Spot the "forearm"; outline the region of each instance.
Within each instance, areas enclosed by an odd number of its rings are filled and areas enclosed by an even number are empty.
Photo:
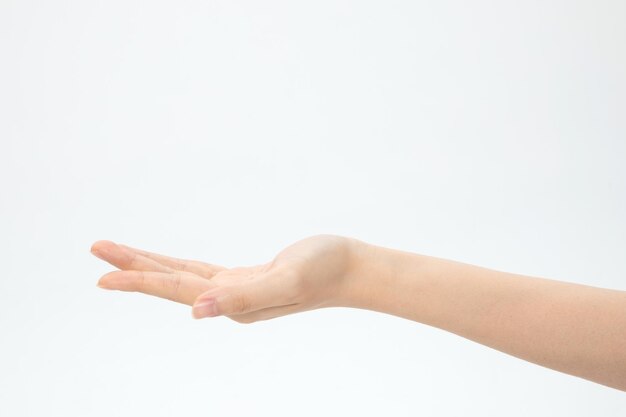
[[[626,292],[598,288],[492,270],[467,264],[370,245],[358,241],[352,279],[348,280],[345,305],[388,313],[440,328],[534,363],[620,389],[626,391]]]

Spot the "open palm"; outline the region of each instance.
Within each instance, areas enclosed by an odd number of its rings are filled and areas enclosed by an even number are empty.
[[[103,275],[97,284],[102,288],[116,290],[139,292],[194,306],[193,313],[195,318],[224,315],[240,323],[249,323],[322,307],[340,306],[352,267],[352,256],[357,240],[333,235],[317,235],[299,241],[282,250],[271,262],[253,266],[229,268],[199,261],[174,258],[107,241],[98,241],[90,248],[93,254],[120,269]]]

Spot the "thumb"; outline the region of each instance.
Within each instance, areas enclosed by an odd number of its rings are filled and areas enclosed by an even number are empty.
[[[235,315],[248,313],[270,307],[281,306],[294,303],[297,294],[292,285],[274,274],[257,277],[253,280],[246,281],[232,285],[217,286],[199,295],[194,302],[192,312],[194,318],[212,317],[222,315]]]

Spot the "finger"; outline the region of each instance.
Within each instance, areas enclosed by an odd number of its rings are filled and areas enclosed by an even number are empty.
[[[294,303],[297,293],[291,285],[285,285],[285,280],[276,275],[270,276],[265,275],[252,280],[243,281],[234,285],[217,286],[200,295],[194,303],[192,312],[194,317],[199,318],[221,315],[230,315],[243,314],[269,307],[281,306]]]
[[[215,265],[199,261],[175,258],[159,254],[146,251],[125,245],[119,245],[127,249],[143,256],[175,270],[190,272],[208,279],[212,278],[216,273],[228,269],[222,266]]]
[[[168,273],[149,271],[133,271],[117,271],[111,272],[102,276],[98,283],[99,287],[107,289],[124,291],[139,292],[189,305],[192,305],[198,296],[214,286],[210,281],[190,273],[186,273],[178,271],[172,273]]]
[[[149,271],[172,272],[174,270],[170,268],[135,252],[130,251],[113,242],[104,240],[95,242],[91,248],[92,254],[122,270],[138,270]]]

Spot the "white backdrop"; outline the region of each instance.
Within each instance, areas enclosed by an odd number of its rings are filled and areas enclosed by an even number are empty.
[[[316,233],[342,234],[382,245],[509,271],[626,290],[626,3],[622,1],[372,1],[324,0],[312,2],[268,0],[92,1],[0,0],[0,260],[0,416],[169,416],[176,415],[251,416],[390,415],[618,416],[626,413],[625,393],[536,366],[445,332],[393,316],[352,309],[325,309],[243,326],[224,317],[193,321],[189,307],[138,294],[101,291],[94,284],[110,268],[88,253],[93,240],[109,239],[159,252],[232,266],[266,262],[289,243]]]

